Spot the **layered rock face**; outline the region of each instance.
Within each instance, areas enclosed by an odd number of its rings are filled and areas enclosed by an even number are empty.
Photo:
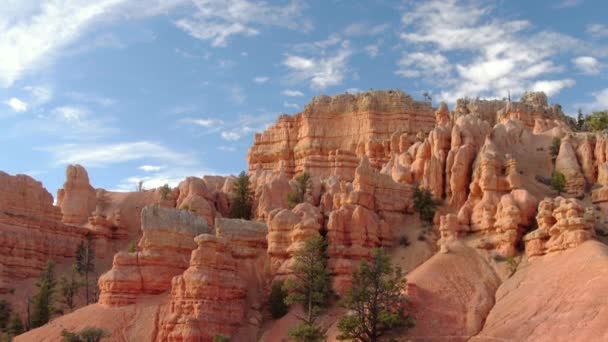
[[[189,211],[166,208],[158,206],[148,206],[142,210],[142,231],[143,235],[138,245],[138,251],[133,253],[121,252],[115,255],[112,269],[100,277],[99,286],[101,291],[99,303],[107,305],[124,305],[134,303],[140,295],[148,295],[161,293],[170,289],[172,278],[186,270],[191,251],[196,248],[193,238],[199,234],[211,232],[209,227],[204,220]]]
[[[162,323],[159,339],[165,341],[211,341],[216,334],[231,336],[244,321],[246,310],[246,297],[247,291],[244,281],[237,275],[237,260],[233,258],[229,241],[224,238],[207,234],[196,236],[195,241],[198,246],[192,253],[189,268],[182,274],[172,279],[170,313]]]
[[[178,185],[179,192],[179,196],[177,199],[177,208],[183,209],[191,211],[205,219],[211,228],[214,224],[216,212],[214,204],[215,197],[202,179],[195,177],[188,177]]]
[[[577,247],[586,241],[595,238],[595,220],[592,207],[585,208],[579,200],[569,198],[557,197],[555,198],[546,198],[539,203],[536,219],[538,223],[538,228],[527,234],[524,238],[526,249],[526,254],[530,257],[542,255],[548,253]]]
[[[254,171],[258,164],[265,170],[278,170],[281,163],[285,166],[286,175],[290,175],[307,170],[314,176],[327,177],[337,173],[349,173],[341,170],[350,168],[352,174],[356,165],[352,154],[359,158],[365,155],[369,157],[373,166],[378,168],[390,158],[390,137],[397,129],[406,132],[429,132],[433,125],[432,107],[427,103],[416,102],[409,96],[397,90],[364,92],[356,95],[346,94],[334,96],[317,96],[307,105],[302,112],[292,116],[283,115],[265,132],[254,137],[254,144],[250,149],[248,155],[249,170]]]
[[[53,199],[50,193],[43,188],[41,183],[26,175],[20,175],[12,176],[0,171],[0,292],[5,292],[15,285],[17,280],[38,276],[40,271],[49,259],[59,261],[65,258],[74,256],[75,248],[84,238],[87,233],[86,229],[66,225],[61,222],[61,212],[60,208],[53,206]]]
[[[63,186],[63,188],[58,190],[57,199],[57,204],[61,209],[63,216],[63,222],[70,224],[81,225],[86,223],[89,217],[96,208],[96,194],[95,190],[90,184],[88,174],[85,168],[79,165],[69,165],[66,170],[66,181]]]

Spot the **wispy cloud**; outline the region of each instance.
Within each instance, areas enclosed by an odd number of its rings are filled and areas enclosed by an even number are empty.
[[[571,60],[577,69],[586,74],[590,74],[591,75],[600,73],[601,66],[600,62],[596,58],[589,56],[581,56]]]
[[[246,0],[193,0],[197,9],[193,15],[176,21],[175,25],[197,39],[211,41],[211,46],[220,47],[226,46],[230,37],[235,35],[254,36],[260,34],[260,27],[267,26],[283,27],[288,29],[308,31],[312,27],[309,21],[301,18],[302,13],[306,6],[302,1],[292,0],[283,6],[270,4],[264,1]]]
[[[156,172],[161,170],[165,168],[165,166],[153,165],[142,165],[137,169],[147,172]]]
[[[542,80],[534,82],[531,87],[531,90],[536,91],[540,91],[544,92],[548,96],[552,96],[560,92],[562,89],[574,86],[576,82],[571,79],[563,79],[561,80]]]
[[[344,29],[344,34],[347,36],[372,36],[380,34],[385,32],[389,28],[389,24],[381,24],[373,25],[369,23],[365,22],[357,22],[349,25]]]
[[[265,76],[258,76],[253,79],[254,82],[258,84],[263,84],[269,81],[270,79],[269,77]]]
[[[23,112],[27,111],[28,107],[28,104],[18,98],[14,97],[13,97],[3,103],[7,104],[13,111],[18,112]]]
[[[595,24],[589,24],[586,28],[586,32],[592,36],[592,37],[599,38],[603,38],[608,37],[608,26],[607,26],[603,24],[593,23]]]
[[[608,88],[605,88],[591,93],[592,100],[588,102],[582,103],[577,103],[573,106],[576,108],[581,108],[585,111],[589,112],[594,111],[599,111],[608,110]]]
[[[37,148],[37,150],[46,151],[52,155],[55,165],[62,165],[78,163],[88,167],[101,167],[133,161],[140,160],[153,160],[160,161],[175,165],[193,165],[195,159],[193,155],[187,153],[174,151],[159,143],[147,141],[130,142],[111,144],[67,144]]]
[[[554,94],[565,87],[571,86],[573,81],[569,79],[546,80],[566,69],[563,65],[559,65],[556,56],[560,53],[578,51],[584,48],[585,44],[577,39],[563,34],[550,31],[533,32],[532,24],[524,20],[505,20],[495,15],[493,7],[476,0],[435,0],[423,2],[413,2],[404,9],[402,39],[418,51],[408,50],[400,61],[397,73],[405,77],[422,77],[423,81],[443,89],[437,98],[450,102],[464,96],[503,97],[509,92],[515,96],[533,88],[544,89]],[[450,56],[458,56],[458,60],[452,60]]]
[[[283,105],[286,108],[294,109],[298,109],[299,107],[299,105],[295,103],[284,102]]]
[[[186,118],[179,120],[180,123],[191,124],[196,125],[201,127],[210,128],[220,127],[224,125],[224,121],[220,120],[221,119],[209,118]]]
[[[341,84],[344,80],[348,71],[348,61],[353,52],[350,46],[350,42],[346,40],[340,42],[339,47],[332,53],[325,51],[324,47],[317,51],[317,56],[304,56],[293,54],[287,54],[282,64],[288,68],[289,72],[287,76],[287,81],[293,83],[301,83],[305,82],[309,83],[310,88],[317,90],[323,90],[329,87]],[[334,44],[328,45],[333,46]]]
[[[286,96],[293,97],[301,97],[305,95],[300,91],[296,90],[287,89],[283,91],[282,90],[282,94]]]
[[[554,6],[555,8],[560,9],[571,8],[576,7],[580,5],[585,1],[583,0],[562,0]]]

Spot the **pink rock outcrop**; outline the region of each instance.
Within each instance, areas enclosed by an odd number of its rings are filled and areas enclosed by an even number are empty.
[[[248,155],[249,170],[253,172],[258,164],[265,170],[278,170],[282,163],[288,176],[307,170],[314,176],[327,177],[340,172],[333,172],[333,166],[342,163],[354,163],[351,157],[340,160],[343,154],[335,151],[347,151],[355,154],[357,158],[367,155],[373,166],[379,169],[390,157],[390,138],[394,131],[398,130],[410,132],[431,131],[434,121],[432,109],[429,103],[415,101],[409,96],[395,89],[387,91],[371,91],[354,95],[348,94],[333,96],[317,96],[299,113],[293,116],[282,115],[276,123],[261,134],[256,134],[253,145],[250,149]]]
[[[574,149],[569,136],[562,140],[559,152],[555,162],[555,170],[564,174],[566,180],[565,189],[569,195],[577,197],[583,195],[585,191],[585,187],[586,183],[585,178],[581,169]]]
[[[247,289],[244,281],[237,273],[237,261],[232,255],[229,241],[221,237],[207,234],[201,234],[194,239],[198,246],[192,253],[188,269],[182,274],[173,278],[171,288],[171,299],[169,313],[161,323],[159,335],[159,340],[166,341],[211,341],[215,335],[232,336],[244,321],[246,312],[246,299]]]
[[[142,237],[135,252],[120,252],[115,255],[112,269],[100,277],[99,281],[100,295],[99,303],[107,305],[125,305],[134,303],[140,295],[147,295],[158,294],[169,290],[171,286],[171,279],[186,270],[191,251],[196,248],[193,238],[201,233],[209,233],[210,229],[204,220],[189,211],[166,208],[158,206],[148,206],[142,210]]]
[[[207,187],[203,179],[195,177],[188,177],[178,185],[179,193],[177,200],[177,208],[188,210],[204,218],[209,226],[213,228],[216,212],[214,204],[215,199],[213,194]]]
[[[43,188],[41,183],[26,175],[20,175],[12,176],[0,171],[0,266],[0,293],[15,289],[18,280],[29,278],[37,276],[48,260],[62,261],[66,258],[74,256],[75,248],[84,238],[88,231],[87,229],[66,225],[61,222],[61,209],[53,205],[53,199],[50,193]]]
[[[90,184],[88,174],[85,168],[80,165],[69,165],[66,170],[66,180],[62,188],[58,190],[57,197],[57,204],[61,209],[63,216],[63,222],[70,224],[81,225],[87,223],[88,219],[96,208],[96,194],[95,190]]]
[[[593,214],[593,209],[589,207],[585,208],[580,201],[570,198],[557,197],[555,198],[546,198],[539,203],[537,216],[538,228],[525,235],[524,239],[526,248],[526,254],[530,257],[542,255],[548,253],[577,247],[586,241],[595,238],[595,218]]]

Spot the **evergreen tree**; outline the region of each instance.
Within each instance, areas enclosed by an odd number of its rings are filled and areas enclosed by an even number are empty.
[[[300,303],[304,309],[306,315],[299,318],[302,322],[289,332],[289,336],[296,341],[303,341],[310,342],[323,340],[324,334],[320,327],[316,325],[315,321],[322,308],[326,306],[331,294],[331,288],[330,277],[327,267],[327,260],[326,251],[327,245],[323,237],[317,236],[306,241],[303,247],[296,252],[294,261],[291,268],[293,276],[285,282],[285,288],[288,294],[285,300],[287,304]]]
[[[554,137],[552,140],[551,146],[549,148],[552,159],[555,160],[559,153],[561,145],[561,139],[557,137]]]
[[[406,313],[406,299],[402,293],[406,281],[402,276],[400,268],[393,269],[388,256],[382,249],[375,249],[372,254],[372,263],[362,262],[359,269],[353,275],[352,288],[345,297],[345,306],[352,314],[342,317],[339,322],[338,327],[341,333],[337,338],[343,340],[354,340],[364,342],[375,342],[388,331],[400,327],[410,327],[413,322]]]
[[[288,294],[284,287],[284,282],[276,282],[272,284],[271,292],[269,298],[269,306],[270,312],[273,318],[277,319],[284,316],[288,311],[288,305],[284,302]]]
[[[39,281],[35,284],[38,290],[36,294],[33,298],[33,303],[31,323],[32,328],[36,328],[45,324],[49,321],[54,310],[54,299],[56,283],[55,274],[54,270],[55,266],[53,262],[49,261],[42,272]]]
[[[306,171],[301,174],[295,178],[296,182],[296,189],[288,194],[288,198],[287,199],[289,208],[293,208],[298,204],[304,202],[306,192],[311,186],[311,175]]]
[[[249,177],[243,170],[237,178],[232,190],[232,198],[233,202],[231,208],[230,216],[233,218],[239,218],[248,220],[251,219],[252,211],[252,197],[250,181]]]
[[[4,299],[0,300],[0,331],[6,331],[7,328],[10,322],[12,310],[12,308],[9,302]]]
[[[432,224],[435,214],[436,207],[437,205],[433,198],[431,193],[427,190],[416,186],[413,197],[414,204],[414,208],[419,214],[420,219],[425,223]]]
[[[596,131],[602,131],[608,128],[608,111],[601,111],[597,112],[594,112],[590,115],[586,117],[585,122],[588,128],[589,127],[591,130]]]
[[[83,286],[85,287],[85,291],[86,305],[90,304],[89,295],[89,274],[95,271],[95,266],[94,262],[95,256],[94,243],[91,235],[89,234],[87,238],[86,242],[81,242],[78,246],[76,252],[76,258],[75,269],[77,273],[85,278]]]
[[[564,174],[558,171],[554,171],[551,178],[551,184],[553,188],[557,191],[559,196],[565,189],[566,179]]]
[[[11,319],[7,328],[7,331],[10,336],[16,336],[24,332],[24,327],[20,317],[17,313],[13,313],[11,317]]]
[[[579,107],[577,117],[577,127],[579,131],[583,131],[585,127],[585,118],[583,114],[581,109]]]
[[[59,292],[61,296],[61,303],[71,311],[74,309],[75,305],[74,299],[83,284],[75,275],[76,272],[74,264],[69,278],[64,275],[61,276],[59,283]]]
[[[62,332],[63,340],[65,342],[97,342],[101,341],[104,337],[108,337],[109,335],[105,330],[95,327],[85,327],[80,331],[76,333],[68,331],[64,329]]]

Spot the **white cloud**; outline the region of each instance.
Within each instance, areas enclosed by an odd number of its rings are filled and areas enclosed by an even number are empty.
[[[242,104],[246,101],[246,96],[244,92],[242,87],[238,85],[234,85],[226,87],[226,89],[232,102],[236,104]]]
[[[312,89],[319,90],[323,90],[331,86],[339,85],[343,82],[348,70],[348,60],[352,53],[348,41],[343,41],[338,50],[332,54],[327,53],[323,50],[318,57],[305,57],[288,54],[284,60],[283,63],[290,71],[286,78],[292,83],[309,82]]]
[[[301,97],[305,95],[300,91],[296,90],[292,90],[288,89],[283,91],[282,90],[282,94],[286,96],[293,97]]]
[[[81,121],[86,118],[89,114],[87,109],[81,107],[71,106],[61,106],[63,107],[58,107],[53,110],[54,113],[59,116],[61,120],[69,122],[74,122]]]
[[[380,44],[372,44],[365,46],[365,48],[364,48],[367,54],[372,58],[374,58],[378,56],[379,54]]]
[[[236,152],[236,147],[232,146],[218,146],[218,148],[217,149],[222,151],[229,152]]]
[[[242,135],[235,131],[222,131],[221,134],[222,139],[229,141],[235,141],[241,139]]]
[[[423,75],[434,77],[445,76],[451,71],[451,67],[446,57],[439,53],[414,52],[402,56],[398,63],[400,68],[396,71],[397,74],[408,78],[417,78]]]
[[[259,34],[259,26],[273,26],[306,31],[310,30],[311,26],[309,22],[300,18],[305,6],[301,1],[292,0],[283,6],[270,4],[264,1],[246,0],[193,0],[197,9],[193,15],[187,18],[183,18],[176,21],[175,25],[197,39],[211,41],[212,46],[219,47],[226,46],[229,38],[235,35],[253,36]]]
[[[192,124],[203,127],[207,128],[211,128],[218,127],[224,124],[225,123],[221,120],[212,118],[185,118],[180,120],[180,123]]]
[[[6,101],[5,100],[5,104],[12,108],[15,112],[23,112],[27,111],[28,107],[28,104],[21,100],[15,97],[13,97]]]
[[[594,23],[596,24],[591,24],[587,25],[586,29],[587,33],[596,38],[599,38],[608,37],[608,26],[601,24]]]
[[[159,171],[164,168],[165,168],[164,166],[152,165],[142,165],[137,168],[139,169],[146,172],[155,172]]]
[[[143,2],[135,0],[49,0],[45,1],[25,0],[3,2],[2,7],[3,12],[0,18],[0,72],[0,86],[9,87],[16,81],[22,78],[25,73],[30,73],[48,65],[60,54],[62,50],[79,39],[95,25],[104,22],[109,22],[115,19],[148,16],[166,12],[176,6],[187,3],[187,0],[154,0]],[[99,43],[103,45],[108,43],[107,39],[101,37]]]
[[[588,112],[608,110],[608,88],[604,88],[604,89],[591,93],[593,100],[587,103],[581,103],[575,104],[575,108],[578,107]]]
[[[371,36],[380,34],[384,32],[388,29],[389,25],[385,23],[385,24],[372,25],[368,23],[362,22],[356,22],[358,23],[353,23],[347,26],[344,30],[344,34],[348,36]]]
[[[32,103],[35,105],[41,105],[46,103],[50,101],[53,97],[53,92],[51,88],[46,86],[25,86],[23,89],[28,92],[29,92],[32,98]]]
[[[283,105],[284,107],[294,109],[298,109],[299,107],[299,105],[295,103],[284,102]]]
[[[172,188],[178,186],[181,181],[190,176],[217,175],[225,175],[214,170],[197,165],[190,166],[164,167],[161,169],[163,170],[147,172],[143,175],[134,175],[121,180],[121,182],[113,189],[110,191],[117,191],[121,192],[134,191],[141,180],[144,189],[154,189],[167,184]]]
[[[554,7],[558,9],[570,8],[579,6],[580,5],[585,1],[583,0],[562,0],[562,1],[555,5]]]
[[[599,62],[596,58],[589,56],[581,56],[572,60],[573,64],[581,71],[586,74],[597,74],[600,72],[601,66]]]
[[[569,80],[543,81],[548,77],[565,69],[562,65],[555,64],[559,53],[570,53],[583,49],[586,45],[575,38],[562,34],[545,30],[534,32],[530,22],[523,20],[510,20],[496,14],[493,6],[474,0],[434,0],[422,2],[411,2],[405,7],[402,21],[404,30],[400,37],[411,47],[399,62],[399,69],[395,72],[406,77],[419,77],[425,82],[443,90],[438,94],[437,99],[453,103],[457,98],[466,96],[495,97],[505,97],[508,92],[516,96],[533,87],[547,89],[554,94],[570,84]]]
[[[548,96],[553,96],[561,91],[561,89],[574,86],[575,81],[571,79],[565,79],[561,80],[545,80],[537,81],[533,84],[531,89],[534,91],[542,91]]]
[[[37,150],[49,152],[53,157],[55,165],[62,165],[78,163],[88,167],[101,167],[133,161],[145,159],[161,161],[175,165],[190,165],[194,163],[194,159],[193,155],[181,152],[174,151],[158,143],[146,141],[138,141],[134,142],[130,142],[111,144],[66,144],[54,146],[38,148]]]
[[[263,84],[270,80],[270,78],[266,76],[258,76],[253,79],[254,82],[258,84]]]
[[[359,88],[348,88],[347,90],[346,88],[346,93],[352,94],[356,94],[362,92]]]

